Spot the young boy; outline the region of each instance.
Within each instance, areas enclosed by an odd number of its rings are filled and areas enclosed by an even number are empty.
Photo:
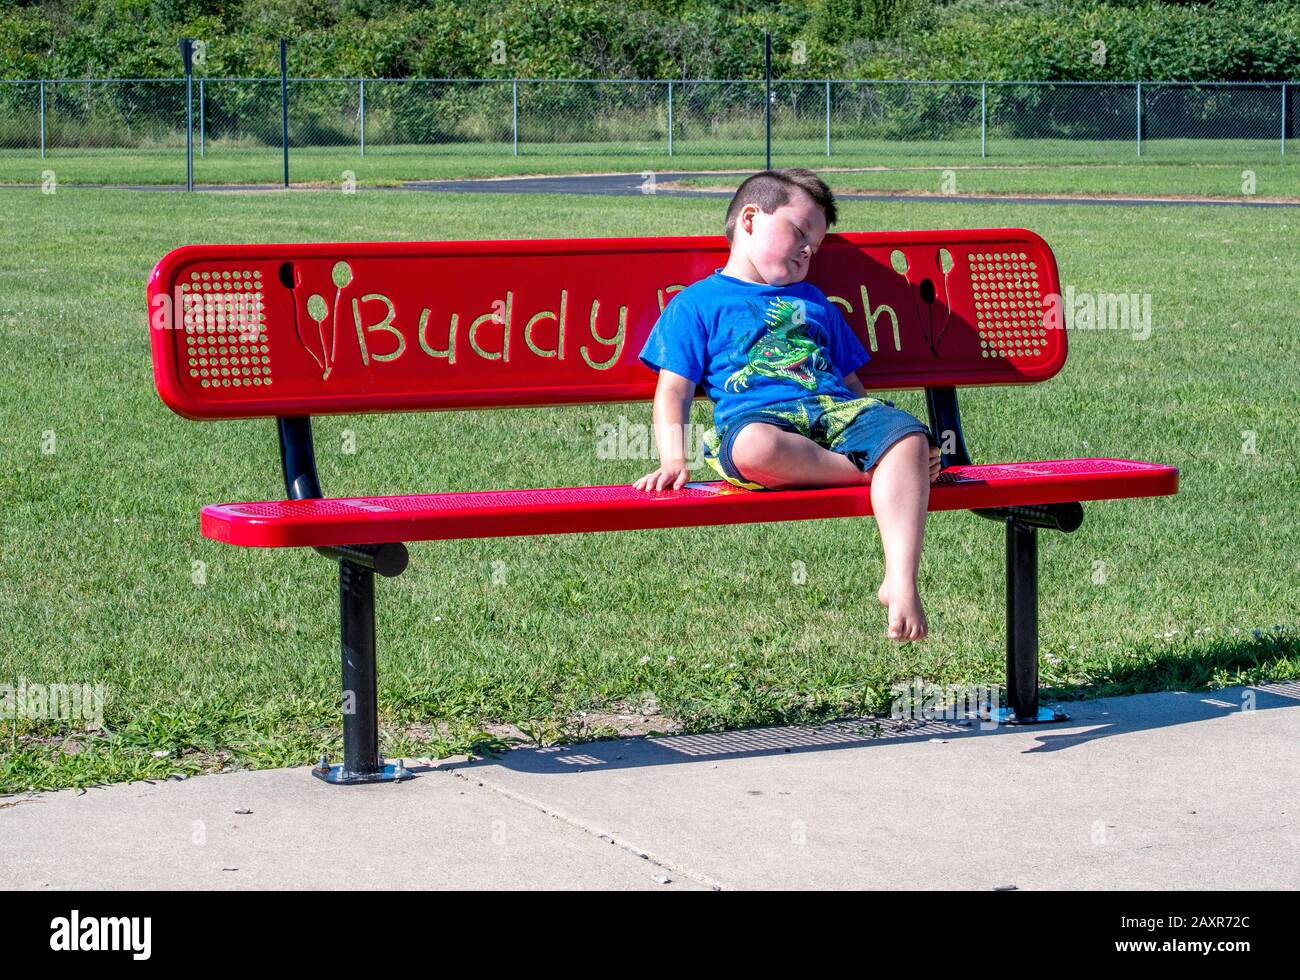
[[[870,398],[856,374],[871,358],[834,304],[816,287],[803,281],[837,209],[830,188],[809,169],[790,168],[757,173],[743,181],[728,207],[725,229],[731,248],[727,265],[676,294],[664,309],[639,356],[642,362],[659,373],[653,415],[661,466],[632,484],[642,490],[680,489],[688,480],[684,432],[698,383],[703,382],[714,404],[713,430],[705,435],[705,460],[729,482],[752,490],[868,484],[887,564],[877,599],[888,608],[888,637],[899,641],[922,640],[928,628],[916,584],[931,482],[938,476],[941,454],[927,425],[889,402]]]

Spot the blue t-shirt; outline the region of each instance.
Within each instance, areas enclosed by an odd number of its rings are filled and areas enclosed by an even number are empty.
[[[735,414],[802,396],[824,394],[851,399],[861,397],[846,388],[841,379],[863,367],[871,358],[840,312],[819,288],[805,281],[781,286],[752,283],[716,271],[674,295],[659,316],[638,358],[652,370],[667,369],[704,386],[714,404],[713,423],[719,433]]]

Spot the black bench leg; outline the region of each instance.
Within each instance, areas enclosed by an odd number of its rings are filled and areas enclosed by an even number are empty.
[[[1037,528],[1009,516],[1005,519],[1006,529],[1006,694],[1008,704],[998,710],[997,720],[1006,724],[1027,724],[1068,720],[1068,716],[1058,710],[1039,707],[1038,688],[1038,629]]]
[[[393,781],[413,778],[413,774],[401,765],[385,765],[379,752],[378,737],[374,571],[343,557],[339,562],[339,572],[343,695],[344,759],[342,765],[329,766],[325,757],[312,771],[319,779],[335,784],[352,784]]]

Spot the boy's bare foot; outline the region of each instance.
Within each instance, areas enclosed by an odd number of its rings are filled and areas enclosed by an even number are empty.
[[[922,606],[919,593],[914,584],[905,582],[896,584],[886,580],[878,590],[878,600],[888,608],[888,637],[903,642],[923,639],[928,634],[928,624]]]

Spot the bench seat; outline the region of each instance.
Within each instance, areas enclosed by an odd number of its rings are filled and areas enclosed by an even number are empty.
[[[753,492],[718,481],[689,483],[680,490],[640,491],[629,485],[488,491],[352,498],[329,498],[235,503],[205,506],[201,513],[201,533],[210,539],[236,545],[266,547],[327,546],[695,526],[800,519],[866,516],[872,513],[869,486]],[[931,488],[930,511],[956,510],[1162,495],[1176,493],[1178,469],[1166,465],[1111,458],[1082,458],[1065,460],[954,466],[944,470]]]

